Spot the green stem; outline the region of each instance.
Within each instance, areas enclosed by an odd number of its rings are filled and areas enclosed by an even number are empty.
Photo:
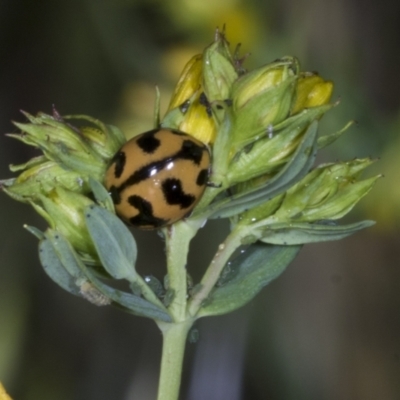
[[[199,310],[202,304],[207,298],[217,282],[224,267],[232,254],[241,244],[242,235],[240,231],[232,231],[225,241],[225,242],[220,245],[218,250],[206,271],[201,281],[200,288],[192,298],[188,306],[188,312],[190,316],[194,317]]]
[[[166,229],[164,232],[166,239],[167,265],[169,283],[169,287],[173,292],[173,298],[169,307],[169,311],[175,322],[181,322],[185,320],[186,316],[187,288],[187,276],[186,267],[190,241],[199,229],[183,221],[181,221]]]
[[[178,400],[181,381],[182,367],[187,336],[193,322],[189,320],[184,322],[168,324],[166,323],[158,323],[163,335],[163,345],[161,367],[157,400]]]
[[[170,323],[156,322],[163,333],[163,345],[160,376],[158,395],[157,400],[177,400],[179,395],[179,391],[181,379],[183,356],[188,332],[193,323],[193,319],[187,317],[186,313],[187,297],[187,280],[186,265],[190,242],[200,227],[200,222],[193,222],[181,221],[163,230],[163,233],[166,241],[167,267],[169,282],[169,288],[173,290],[174,296],[168,310],[174,321]]]

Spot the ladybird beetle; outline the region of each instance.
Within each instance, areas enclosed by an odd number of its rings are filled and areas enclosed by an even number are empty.
[[[153,229],[165,226],[185,217],[189,214],[201,197],[206,187],[209,174],[210,160],[210,154],[206,145],[194,138],[178,130],[161,128],[152,130],[139,135],[128,141],[114,156],[106,173],[105,185],[112,197],[118,215],[127,222],[143,229]]]

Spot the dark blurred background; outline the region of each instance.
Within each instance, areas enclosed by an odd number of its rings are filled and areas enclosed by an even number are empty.
[[[243,42],[242,51],[252,53],[246,64],[250,69],[285,55],[298,55],[304,70],[314,70],[335,82],[335,99],[341,99],[341,105],[324,118],[322,129],[327,133],[340,129],[351,118],[359,123],[322,155],[326,161],[370,156],[382,158],[368,173],[382,172],[385,176],[351,214],[351,219],[376,219],[378,225],[343,241],[306,246],[285,273],[245,307],[229,315],[201,320],[196,325],[201,337],[197,343],[188,345],[181,399],[196,400],[370,400],[400,399],[400,188],[399,43],[400,2],[393,0],[370,1],[354,0],[319,1],[311,0],[73,0],[65,1],[0,0],[0,132],[17,132],[10,120],[24,121],[19,110],[51,112],[53,104],[61,114],[87,114],[121,127],[128,136],[151,128],[155,85],[159,85],[165,106],[184,63],[212,40],[215,27],[225,23],[230,43]],[[85,400],[89,399],[154,400],[156,395],[161,336],[154,322],[112,309],[96,307],[65,292],[50,281],[38,263],[37,240],[21,227],[25,223],[44,228],[44,222],[27,206],[0,195],[0,378],[15,400]],[[198,278],[227,231],[227,223],[208,223],[193,244],[190,262],[192,274]],[[163,244],[154,233],[134,231],[140,250],[138,270],[163,278]],[[11,177],[7,164],[24,162],[36,152],[16,141],[0,135],[0,177]]]

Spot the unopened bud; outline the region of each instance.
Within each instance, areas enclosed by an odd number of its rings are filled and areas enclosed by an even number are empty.
[[[268,126],[272,126],[281,122],[288,116],[293,100],[294,90],[297,78],[297,60],[293,58],[287,58],[275,63],[269,64],[250,73],[244,75],[235,82],[232,89],[233,108],[235,115],[234,130],[232,134],[234,143],[239,147],[257,139],[257,135],[263,130],[266,131]]]
[[[297,80],[295,101],[292,107],[291,114],[295,114],[304,109],[324,105],[329,103],[333,92],[333,82],[329,81],[326,81],[317,74],[305,73]]]
[[[38,164],[32,166],[23,171],[17,178],[0,181],[3,190],[11,197],[19,201],[26,202],[37,200],[41,195],[45,195],[52,191],[55,187],[61,187],[76,192],[84,193],[90,191],[87,184],[88,176],[69,170],[52,161],[46,161],[43,156],[44,161]]]
[[[230,98],[230,95],[233,82],[238,78],[238,74],[235,69],[229,50],[227,48],[227,43],[223,35],[217,35],[216,41],[205,49],[203,59],[203,86],[207,97],[210,102],[217,101],[222,101]]]
[[[185,66],[177,83],[169,105],[168,110],[171,110],[177,107],[179,107],[187,101],[197,92],[201,89],[202,79],[202,55],[198,54],[191,58]]]
[[[88,206],[95,203],[87,197],[71,191],[60,188],[56,188],[46,196],[40,196],[40,201],[31,203],[35,209],[49,224],[52,228],[64,235],[64,236],[77,251],[88,255],[95,259],[97,258],[95,249],[86,226],[83,209]]]

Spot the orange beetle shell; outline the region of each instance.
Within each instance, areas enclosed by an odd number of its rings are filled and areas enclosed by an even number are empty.
[[[105,184],[113,199],[117,214],[123,219],[131,224],[143,229],[155,229],[171,224],[189,215],[191,211],[200,199],[206,187],[209,174],[210,162],[210,155],[207,147],[201,142],[191,136],[177,130],[161,128],[146,132],[131,139],[115,154],[106,173]]]

